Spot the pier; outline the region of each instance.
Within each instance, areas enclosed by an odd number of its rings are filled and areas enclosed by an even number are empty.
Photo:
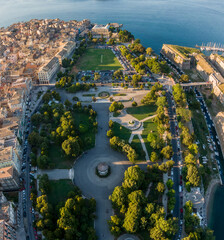
[[[206,44],[202,43],[202,45],[196,45],[195,47],[200,49],[202,51],[206,50],[207,51],[213,51],[220,52],[224,52],[224,46],[223,44],[213,43],[211,42]]]

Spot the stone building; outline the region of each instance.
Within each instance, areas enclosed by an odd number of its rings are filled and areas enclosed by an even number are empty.
[[[181,69],[183,70],[187,70],[190,69],[191,65],[191,58],[187,57],[176,49],[175,46],[167,44],[163,44],[163,46],[161,52],[163,54],[168,58]]]
[[[101,38],[102,35],[105,38],[109,38],[109,29],[110,25],[108,24],[106,25],[96,25],[92,28],[91,32],[93,36],[93,38]]]
[[[41,67],[38,73],[39,83],[42,84],[49,84],[52,79],[55,75],[59,69],[60,68],[59,59],[57,57],[53,57],[48,63]]]
[[[212,62],[217,69],[222,75],[224,78],[224,57],[217,54],[211,54],[210,57],[211,62]]]

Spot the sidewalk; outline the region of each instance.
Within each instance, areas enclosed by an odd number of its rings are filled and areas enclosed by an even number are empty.
[[[69,179],[73,179],[74,175],[74,171],[72,167],[72,169],[60,169],[44,170],[40,170],[39,168],[36,174],[37,175],[48,174],[49,179],[52,180]]]

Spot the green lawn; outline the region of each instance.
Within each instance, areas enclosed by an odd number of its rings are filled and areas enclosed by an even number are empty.
[[[78,70],[82,70],[86,71],[87,70],[117,70],[122,69],[122,67],[118,60],[115,56],[113,52],[109,49],[102,49],[88,48],[84,54],[82,55],[77,64],[76,67]]]
[[[146,147],[146,148],[148,152],[149,158],[150,156],[152,151],[154,151],[154,149],[152,148],[147,140],[147,138],[148,134],[152,132],[156,134],[158,134],[157,127],[155,123],[154,124],[153,119],[148,119],[150,120],[145,121],[143,124],[144,129],[142,133],[142,137],[145,143]]]
[[[136,160],[140,161],[144,161],[146,160],[145,157],[145,152],[144,152],[139,138],[138,135],[136,135],[133,137],[133,141],[132,139],[131,145],[135,150],[138,155],[138,159]]]
[[[112,130],[115,136],[119,137],[119,138],[124,140],[128,142],[129,139],[131,134],[131,131],[128,129],[115,122],[114,123]]]
[[[95,146],[95,133],[92,127],[89,122],[89,115],[85,113],[83,113],[75,112],[73,116],[74,118],[76,128],[78,129],[80,124],[83,124],[87,126],[88,127],[88,131],[84,133],[80,133],[80,137],[85,143],[84,151],[92,148]]]
[[[133,107],[127,108],[127,113],[132,115],[134,117],[139,120],[143,120],[145,118],[156,114],[157,106],[153,103],[154,104],[146,105],[142,105],[137,107]]]
[[[62,179],[60,180],[50,180],[50,191],[48,195],[48,199],[50,204],[52,204],[53,208],[55,209],[59,202],[64,201],[67,199],[67,196],[69,192],[74,190],[75,188],[75,187],[71,180],[66,179]]]
[[[70,169],[72,166],[74,162],[74,159],[72,160],[67,159],[62,150],[59,146],[55,144],[51,144],[50,148],[49,149],[49,153],[50,163],[54,168],[61,169]]]

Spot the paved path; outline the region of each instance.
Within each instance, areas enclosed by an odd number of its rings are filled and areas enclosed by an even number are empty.
[[[37,175],[40,174],[40,175],[44,174],[48,174],[49,179],[52,180],[68,179],[72,179],[71,180],[74,178],[74,173],[73,169],[59,169],[45,170],[41,170],[39,169],[37,173]]]
[[[132,133],[130,136],[129,141],[128,140],[129,144],[131,144],[132,141],[135,135],[135,134]]]
[[[98,131],[96,138],[96,146],[81,157],[77,160],[74,166],[74,183],[81,189],[84,196],[89,197],[95,197],[97,204],[95,226],[96,232],[99,240],[111,240],[115,238],[110,234],[107,222],[113,214],[113,210],[110,201],[107,199],[112,192],[115,186],[121,185],[123,178],[124,171],[133,164],[128,161],[124,155],[111,149],[109,143],[109,139],[105,136],[108,129],[109,115],[109,111],[108,109],[110,104],[106,103],[102,104],[93,103],[93,109],[97,111]],[[110,165],[111,169],[111,175],[106,178],[99,178],[95,173],[95,169],[99,162],[106,162]],[[146,169],[146,163],[140,165],[141,169]]]
[[[144,141],[141,135],[142,134],[138,134],[138,136],[140,140],[142,147],[142,148],[146,155],[145,157],[148,164],[150,161],[150,160],[147,149],[146,148]]]
[[[140,121],[143,122],[144,122],[148,120],[156,117],[158,115],[156,114],[145,118]]]
[[[130,234],[124,234],[117,239],[119,240],[140,240],[137,236]]]

